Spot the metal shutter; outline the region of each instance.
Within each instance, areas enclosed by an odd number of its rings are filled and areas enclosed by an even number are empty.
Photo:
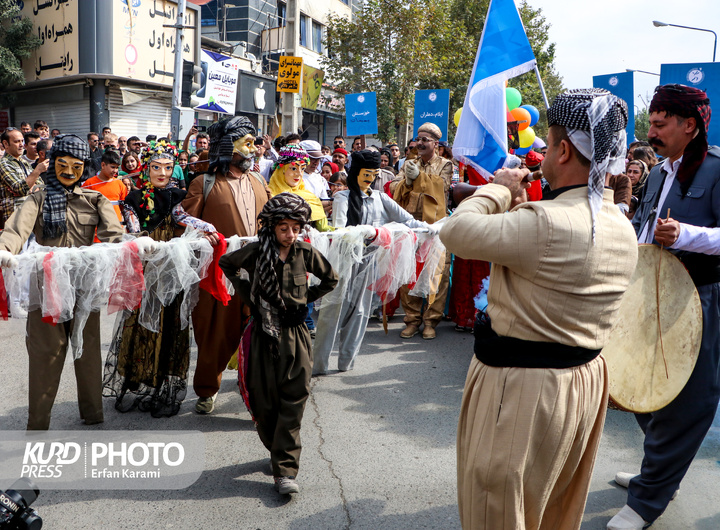
[[[17,127],[24,121],[32,124],[37,120],[43,120],[48,123],[50,130],[57,128],[63,133],[75,134],[84,139],[90,130],[90,109],[88,100],[59,103],[45,104],[40,104],[29,106],[15,107],[15,123]]]
[[[113,132],[119,136],[137,136],[143,140],[147,134],[154,134],[160,137],[166,136],[171,130],[171,93],[158,92],[162,97],[153,96],[133,104],[124,105],[121,90],[117,87],[110,87],[109,102],[110,125]]]

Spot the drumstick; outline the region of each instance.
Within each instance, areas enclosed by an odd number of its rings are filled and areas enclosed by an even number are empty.
[[[661,250],[658,262],[658,268],[656,276],[656,296],[657,310],[658,332],[660,341],[661,351],[663,358],[666,374],[666,378],[670,379],[668,370],[667,363],[664,351],[664,344],[663,340],[661,324],[660,307],[660,290],[659,286],[660,282],[660,271],[662,256],[663,244],[662,246],[662,242],[660,246]],[[670,207],[667,211],[666,222],[670,217]]]

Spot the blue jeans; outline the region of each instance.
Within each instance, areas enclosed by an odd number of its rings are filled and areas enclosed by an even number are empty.
[[[314,305],[312,302],[307,305],[308,310],[305,322],[306,325],[309,331],[315,329],[315,324],[313,319],[311,315],[313,311]]]

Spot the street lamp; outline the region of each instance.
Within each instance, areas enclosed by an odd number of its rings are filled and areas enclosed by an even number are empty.
[[[634,72],[645,73],[651,75],[660,76],[660,74],[652,72],[641,70],[633,69],[629,69],[629,68],[625,70],[628,72]]]
[[[714,44],[713,58],[713,62],[715,62],[717,43],[717,35],[714,31],[707,29],[686,26],[667,23],[662,22],[658,21],[653,21],[653,25],[656,27],[660,27],[669,26],[687,29],[700,31],[709,32],[713,34],[715,39]]]

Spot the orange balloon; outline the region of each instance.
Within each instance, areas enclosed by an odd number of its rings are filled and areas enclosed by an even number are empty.
[[[529,112],[523,108],[519,107],[510,111],[514,118],[518,123],[518,130],[521,131],[527,129],[530,125],[531,120],[531,116]]]

